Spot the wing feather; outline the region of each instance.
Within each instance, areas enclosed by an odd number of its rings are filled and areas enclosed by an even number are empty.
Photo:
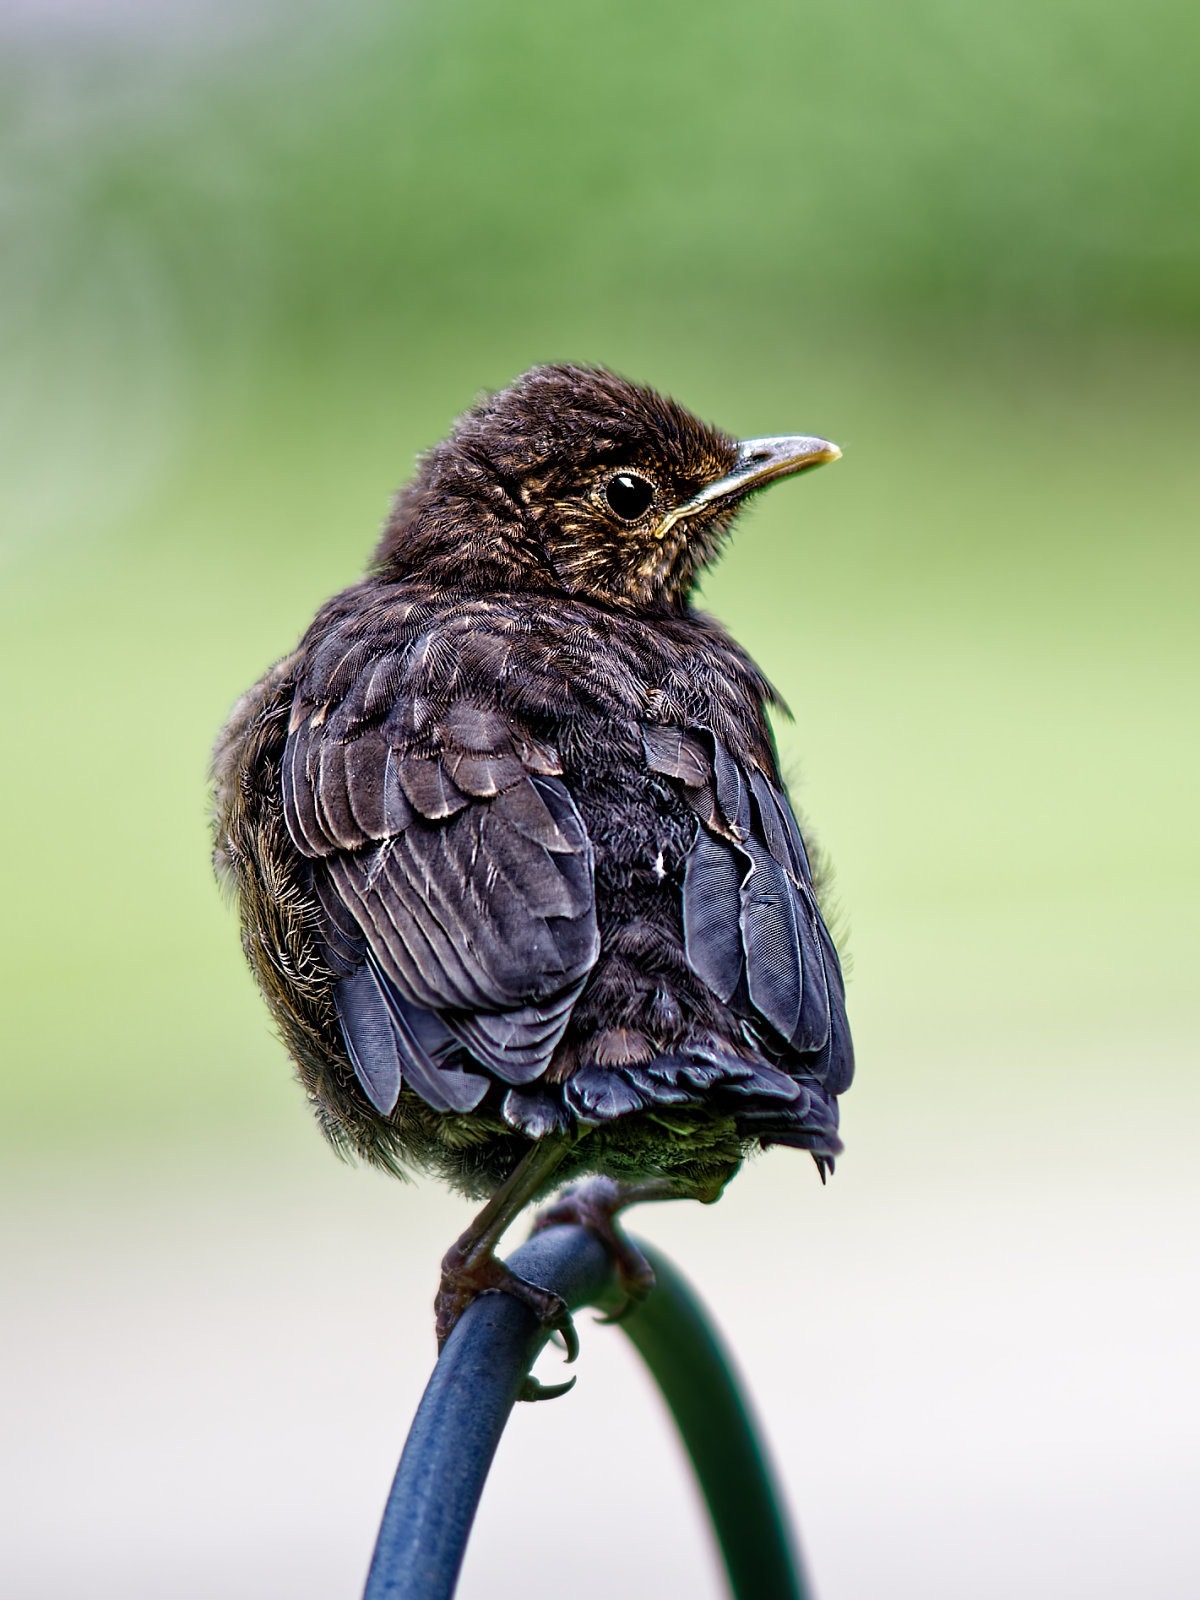
[[[741,885],[745,872],[734,853],[723,841],[713,838],[701,827],[685,862],[683,890],[683,920],[686,958],[693,970],[723,1002],[728,1002],[737,988],[743,973],[743,949],[739,929]]]
[[[362,640],[327,639],[318,647],[297,693],[282,772],[285,820],[296,846],[313,861],[331,960],[345,974],[334,989],[349,1056],[365,1093],[384,1115],[391,1113],[404,1082],[438,1110],[465,1110],[477,1105],[491,1079],[528,1086],[544,1074],[599,949],[590,841],[553,749],[484,698],[461,692],[453,652],[433,628],[407,646],[373,653]],[[440,682],[459,688],[438,699]]]
[[[791,1040],[799,1022],[804,981],[804,963],[795,892],[782,866],[759,841],[748,836],[743,846],[752,863],[740,889],[740,927],[750,999],[757,1009],[784,1039]]]
[[[642,731],[648,768],[681,783],[683,796],[698,818],[696,840],[685,858],[682,897],[686,957],[692,969],[718,997],[753,1024],[756,1018],[769,1025],[771,1058],[802,1081],[814,1081],[834,1095],[849,1084],[854,1059],[845,1014],[844,986],[837,954],[817,905],[808,856],[795,817],[774,776],[748,757],[739,759],[708,727],[685,730],[657,726]]]

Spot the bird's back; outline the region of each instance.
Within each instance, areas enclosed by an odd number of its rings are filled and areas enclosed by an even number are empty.
[[[851,1057],[837,957],[819,914],[803,844],[782,790],[764,710],[771,692],[749,660],[711,620],[687,610],[650,620],[566,594],[473,595],[372,578],[328,603],[297,650],[236,712],[218,756],[218,842],[242,895],[248,951],[327,1130],[336,1141],[386,1163],[436,1165],[467,1187],[485,1188],[507,1169],[520,1142],[581,1124],[594,1130],[589,1161],[619,1173],[734,1164],[747,1141],[792,1142],[827,1160],[837,1151],[835,1097],[850,1079]]]

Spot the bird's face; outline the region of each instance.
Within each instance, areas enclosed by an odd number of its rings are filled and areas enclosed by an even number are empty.
[[[838,458],[838,447],[809,436],[788,436],[739,441],[701,421],[669,399],[598,368],[552,366],[535,368],[462,418],[450,439],[427,457],[414,488],[402,496],[380,553],[386,560],[390,548],[407,566],[437,527],[456,527],[456,547],[469,573],[472,557],[494,566],[499,558],[510,565],[509,586],[554,583],[570,592],[641,610],[673,609],[684,603],[702,568],[714,558],[745,496],[773,480]]]

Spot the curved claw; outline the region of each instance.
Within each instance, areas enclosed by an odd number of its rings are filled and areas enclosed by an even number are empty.
[[[615,1325],[624,1321],[640,1301],[631,1296],[627,1296],[621,1305],[612,1311],[596,1317],[594,1320],[597,1325],[604,1326]]]
[[[555,1399],[569,1392],[576,1385],[577,1377],[573,1376],[564,1382],[553,1385],[544,1385],[530,1374],[523,1381],[517,1397],[518,1401],[532,1403]]]
[[[554,1330],[561,1338],[565,1354],[564,1358],[567,1364],[573,1364],[577,1359],[580,1352],[580,1344],[572,1316],[567,1311],[561,1323],[554,1324]]]
[[[545,1385],[530,1374],[523,1381],[517,1397],[519,1401],[533,1403],[560,1397],[574,1387],[578,1377],[574,1376],[558,1384]],[[561,1340],[567,1364],[573,1363],[578,1357],[580,1350],[578,1335],[571,1315],[563,1302],[563,1315],[551,1325],[552,1330]]]
[[[629,1254],[618,1259],[618,1283],[624,1297],[616,1307],[594,1319],[600,1325],[614,1325],[622,1322],[643,1303],[655,1287],[656,1280],[653,1271],[642,1252],[632,1245],[625,1236],[621,1234],[621,1242]]]

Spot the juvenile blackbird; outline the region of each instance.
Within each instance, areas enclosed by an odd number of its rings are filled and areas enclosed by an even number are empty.
[[[854,1065],[838,957],[819,910],[807,851],[783,788],[765,708],[781,703],[752,661],[689,597],[748,494],[777,479],[838,458],[838,447],[810,436],[735,440],[658,394],[595,367],[539,366],[465,414],[397,498],[367,576],[325,604],[298,646],[239,702],[215,749],[216,865],[238,894],[245,951],[325,1134],[336,1148],[394,1171],[430,1170],[488,1205],[446,1257],[436,1312],[440,1340],[477,1291],[504,1287],[571,1336],[562,1301],[506,1272],[493,1249],[519,1209],[564,1181],[599,1174],[568,1210],[602,1227],[633,1199],[716,1196],[751,1148],[781,1144],[810,1151],[823,1175],[839,1149],[836,1100]],[[637,1259],[622,1250],[629,1287],[642,1287]]]

